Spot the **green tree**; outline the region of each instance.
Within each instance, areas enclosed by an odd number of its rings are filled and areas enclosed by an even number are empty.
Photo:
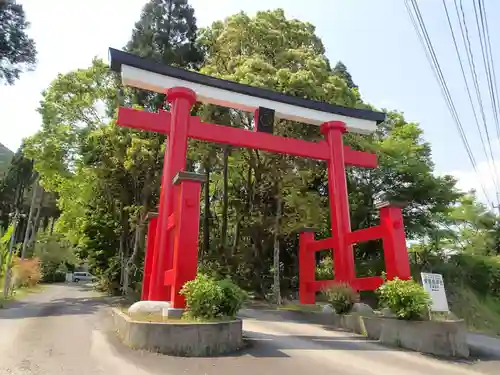
[[[355,88],[357,89],[358,87],[353,81],[351,74],[348,71],[346,66],[340,61],[338,61],[333,70],[334,74],[342,78],[346,83],[348,87],[352,89]]]
[[[13,0],[0,1],[0,80],[7,84],[12,85],[19,78],[21,73],[27,70],[33,70],[36,63],[36,50],[34,40],[28,37],[27,32],[29,24],[26,20],[25,12],[22,5]]]
[[[71,245],[63,235],[59,234],[42,233],[38,238],[35,247],[35,255],[39,258],[42,274],[42,280],[50,282],[53,281],[57,281],[57,273],[63,273],[67,271],[67,265],[72,266],[77,263],[77,259],[75,255],[74,250]]]
[[[131,39],[126,46],[126,50],[132,53],[136,53],[151,60],[176,66],[193,68],[202,62],[202,55],[195,45],[197,33],[196,19],[194,15],[194,9],[189,5],[187,0],[151,0],[143,8],[140,19],[135,25]]]
[[[317,192],[311,191],[310,184],[318,174],[314,170],[323,164],[313,161],[298,160],[286,156],[269,154],[250,150],[232,150],[228,158],[224,151],[211,168],[222,173],[211,178],[212,203],[214,222],[229,229],[212,233],[212,242],[221,241],[232,245],[223,244],[224,252],[211,255],[229,272],[234,273],[239,267],[241,279],[251,283],[252,288],[265,293],[272,283],[272,274],[294,259],[295,254],[286,254],[283,261],[277,258],[283,251],[296,253],[294,248],[288,248],[286,238],[293,228],[305,223],[326,219],[326,214],[318,214],[325,202]],[[350,106],[359,105],[358,93],[349,89],[344,81],[331,73],[321,40],[315,35],[313,25],[295,20],[287,20],[282,10],[259,12],[253,17],[240,13],[201,31],[200,44],[206,55],[206,60],[200,72],[218,77],[256,86],[269,88],[289,94]],[[278,121],[275,125],[275,134],[308,139],[319,139],[319,129],[311,127],[305,128],[288,121]],[[246,113],[233,111],[224,124],[249,129],[253,118]],[[229,183],[225,183],[225,175],[229,176]],[[229,160],[226,174],[225,160]],[[228,209],[225,204],[228,200],[231,204]],[[274,258],[274,265],[269,262]]]
[[[459,198],[458,204],[453,207],[447,217],[447,225],[454,230],[453,234],[449,241],[448,248],[451,247],[460,252],[465,252],[478,255],[493,255],[497,253],[496,244],[498,225],[497,226],[498,219],[486,206],[478,201],[473,191]]]
[[[203,55],[195,44],[197,36],[196,20],[193,8],[189,5],[187,0],[150,0],[143,8],[139,21],[135,24],[131,38],[125,47],[126,51],[157,62],[180,67],[196,69],[203,60]],[[155,110],[164,106],[165,96],[151,93],[143,90],[132,90],[133,95],[132,102],[139,105]]]
[[[5,175],[0,180],[0,227],[6,229],[8,225],[9,221],[8,215],[14,212],[16,208],[22,211],[23,213],[25,192],[28,191],[33,183],[34,179],[32,160],[30,160],[23,155],[23,145],[16,153],[12,159]]]

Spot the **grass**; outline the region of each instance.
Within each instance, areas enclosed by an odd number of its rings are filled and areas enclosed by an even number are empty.
[[[0,282],[0,308],[4,308],[9,302],[24,298],[25,297],[29,295],[41,292],[44,290],[44,285],[37,284],[36,286],[29,288],[21,288],[14,290],[13,294],[9,297],[7,299],[3,298],[3,286]]]
[[[193,319],[185,315],[180,319],[168,318],[164,317],[159,313],[148,313],[134,314],[132,315],[128,313],[128,307],[120,306],[119,310],[131,318],[135,321],[144,322],[157,323],[194,324],[212,323],[235,320],[234,318],[228,317],[219,318],[211,320],[207,320]]]
[[[450,307],[454,314],[463,319],[467,325],[468,329],[476,332],[496,335],[500,335],[500,299],[489,296],[481,296],[472,290],[466,287],[460,287],[454,286],[449,289],[448,296]]]
[[[277,307],[280,310],[296,311],[315,312],[319,312],[323,309],[322,308],[321,306],[316,304],[312,305],[289,304],[288,304]]]

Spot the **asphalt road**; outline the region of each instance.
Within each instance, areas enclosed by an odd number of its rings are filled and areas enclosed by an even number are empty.
[[[414,353],[387,348],[347,333],[329,331],[316,325],[278,321],[274,316],[262,311],[244,311],[244,328],[249,344],[248,348],[236,355],[212,358],[178,358],[131,350],[122,346],[111,331],[108,308],[105,300],[98,296],[87,287],[74,285],[54,285],[46,288],[45,292],[33,295],[0,311],[0,375],[94,375],[98,374],[141,375],[163,374],[168,375],[190,374],[195,375],[263,375],[279,373],[290,375],[311,373],[315,375],[397,375],[453,375],[498,374],[500,361],[489,361],[449,362]]]

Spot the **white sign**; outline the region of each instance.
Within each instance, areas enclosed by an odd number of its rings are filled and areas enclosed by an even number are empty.
[[[443,279],[442,274],[426,273],[421,273],[422,282],[424,289],[428,292],[432,299],[431,311],[440,312],[448,312],[449,310]]]

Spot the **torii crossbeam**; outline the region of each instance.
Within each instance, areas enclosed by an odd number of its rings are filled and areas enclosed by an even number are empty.
[[[374,154],[354,150],[343,144],[343,135],[348,129],[353,132],[366,133],[375,130],[377,122],[384,121],[385,115],[377,112],[340,107],[288,96],[270,91],[218,79],[172,67],[156,64],[124,52],[110,49],[111,67],[122,74],[122,83],[166,94],[171,110],[153,113],[127,108],[119,108],[118,125],[127,127],[166,134],[167,138],[158,217],[150,222],[142,299],[157,301],[172,301],[174,308],[184,308],[184,300],[178,293],[184,282],[193,279],[196,275],[199,222],[200,178],[193,174],[185,173],[188,138],[223,144],[327,161],[330,212],[332,237],[315,242],[313,233],[305,231],[300,235],[299,263],[300,299],[302,303],[314,303],[315,293],[326,283],[314,280],[314,251],[333,248],[335,280],[348,282],[359,290],[374,289],[382,283],[381,277],[357,278],[352,247],[353,243],[383,238],[388,277],[410,277],[408,257],[402,223],[401,208],[385,203],[381,205],[381,226],[351,232],[345,165],[375,169],[378,163]],[[199,117],[191,116],[190,111],[196,101],[200,101],[255,112],[255,127],[252,131],[202,122]],[[300,121],[321,126],[325,141],[311,142],[271,135],[274,117]]]

